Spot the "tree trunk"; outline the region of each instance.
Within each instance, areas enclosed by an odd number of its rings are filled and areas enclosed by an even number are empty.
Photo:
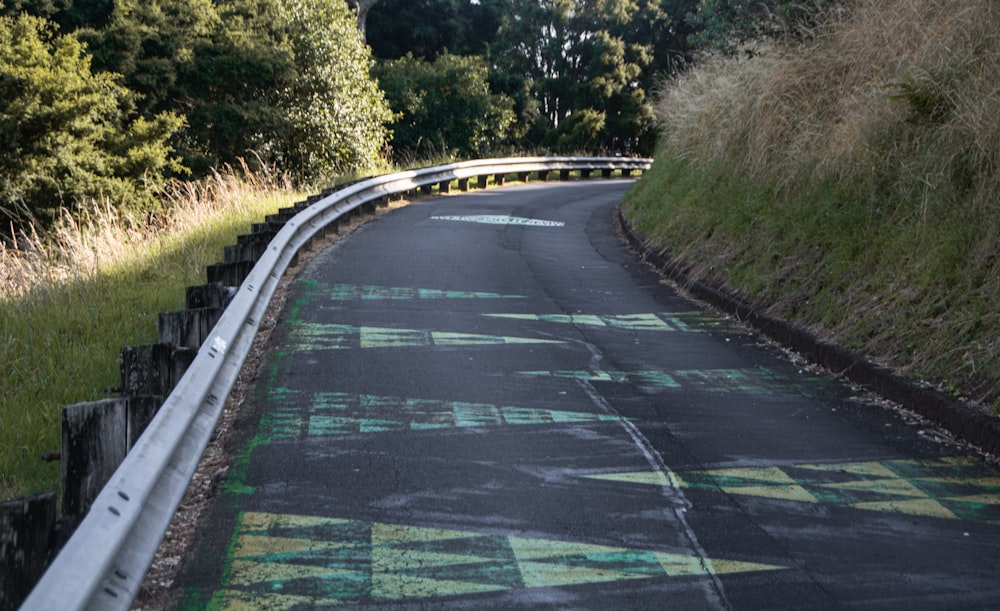
[[[356,11],[358,28],[361,31],[363,39],[365,39],[366,31],[366,22],[368,11],[376,4],[378,0],[347,0],[350,7]]]

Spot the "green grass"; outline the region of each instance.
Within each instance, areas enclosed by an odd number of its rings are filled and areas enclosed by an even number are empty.
[[[666,88],[658,105],[663,131],[655,167],[640,180],[627,197],[626,210],[640,230],[694,271],[761,307],[919,380],[924,380],[986,407],[1000,408],[1000,182],[996,181],[1000,167],[1000,12],[986,0],[971,0],[961,6],[929,0],[856,0],[851,13],[837,15],[813,39],[798,47],[762,46],[754,58],[708,58],[683,79]]]
[[[224,246],[236,243],[236,236],[249,231],[250,224],[296,200],[296,193],[276,187],[250,187],[229,176],[230,200],[203,201],[219,194],[218,188],[180,194],[171,218],[155,227],[136,228],[133,223],[107,215],[86,227],[68,223],[32,245],[33,253],[0,251],[0,347],[0,500],[58,489],[59,461],[44,462],[42,455],[60,452],[61,406],[108,397],[107,389],[119,386],[119,354],[122,346],[156,342],[158,313],[184,308],[184,287],[205,283],[205,266],[222,260]]]

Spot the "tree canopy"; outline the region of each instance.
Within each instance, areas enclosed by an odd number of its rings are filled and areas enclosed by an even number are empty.
[[[651,154],[655,138],[648,92],[674,64],[688,56],[687,31],[681,18],[696,7],[698,0],[478,0],[382,0],[369,12],[368,39],[377,57],[387,61],[409,54],[431,61],[444,52],[482,56],[489,67],[488,83],[492,92],[514,99],[517,121],[508,140],[521,150],[593,151]]]
[[[134,95],[107,73],[92,73],[90,59],[75,36],[56,34],[55,28],[39,17],[25,15],[0,17],[0,210],[3,215],[13,219],[34,218],[45,223],[61,205],[71,207],[81,198],[102,198],[117,204],[148,205],[163,184],[165,172],[180,169],[167,140],[184,124],[181,116],[163,111],[146,117],[134,114]]]
[[[343,0],[13,0],[0,4],[3,64],[0,68],[0,139],[7,144],[2,152],[3,216],[16,217],[28,210],[43,220],[47,212],[82,199],[102,197],[117,205],[152,206],[159,187],[171,176],[200,176],[221,165],[260,160],[304,181],[321,180],[336,173],[373,166],[387,145],[392,114],[381,90],[370,76],[373,60],[357,26],[357,17]]]
[[[432,62],[414,58],[411,54],[399,59],[382,62],[376,70],[376,75],[398,117],[394,127],[393,145],[405,156],[414,157],[444,153],[467,157],[483,156],[498,150],[506,143],[515,119],[512,100],[507,96],[490,92],[488,81],[488,67],[481,58],[474,56],[460,56],[443,52]]]
[[[506,151],[652,154],[656,137],[649,92],[690,60],[695,46],[729,49],[755,37],[802,31],[813,13],[788,0],[422,0],[7,0],[1,2],[0,126],[3,216],[15,216],[14,209],[44,218],[56,208],[85,198],[105,198],[119,205],[150,206],[167,178],[202,176],[221,165],[260,160],[304,181],[322,180],[334,174],[370,166],[388,149],[406,157],[444,153],[472,157]],[[843,0],[813,0],[812,7]]]

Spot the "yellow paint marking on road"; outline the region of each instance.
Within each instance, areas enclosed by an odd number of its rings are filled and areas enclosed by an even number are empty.
[[[882,463],[873,461],[871,462],[845,463],[829,464],[801,465],[796,465],[797,468],[831,472],[840,472],[853,475],[883,479],[895,479],[901,477]]]
[[[919,498],[931,498],[928,494],[905,479],[890,479],[868,480],[821,484],[821,486],[829,488],[836,489],[876,492],[880,494],[895,495]]]
[[[899,513],[910,515],[924,516],[949,519],[957,519],[956,515],[935,500],[927,498],[928,499],[902,500],[895,500],[879,502],[871,502],[853,503],[848,506],[859,509]]]

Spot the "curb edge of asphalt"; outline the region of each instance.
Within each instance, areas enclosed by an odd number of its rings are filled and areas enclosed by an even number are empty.
[[[1000,419],[992,416],[979,408],[955,398],[935,388],[922,385],[906,379],[887,368],[876,365],[858,354],[839,346],[822,341],[812,334],[783,320],[765,315],[754,306],[735,297],[720,288],[691,277],[679,264],[664,252],[654,250],[625,216],[622,206],[615,207],[615,223],[628,246],[647,264],[666,277],[676,282],[693,296],[755,328],[759,332],[810,360],[868,390],[897,403],[935,422],[959,437],[990,454],[1000,454]]]

